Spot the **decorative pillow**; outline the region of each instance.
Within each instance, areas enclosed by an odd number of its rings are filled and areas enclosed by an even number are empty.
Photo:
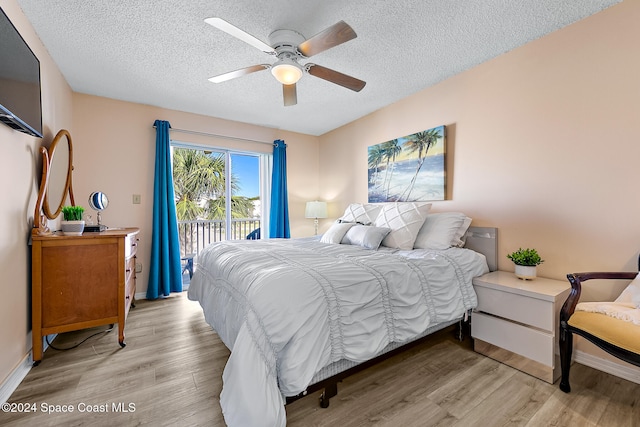
[[[335,244],[340,244],[343,238],[350,228],[357,224],[353,223],[340,223],[336,222],[331,226],[329,230],[323,234],[320,241],[324,243]]]
[[[625,289],[615,301],[617,303],[621,303],[631,305],[636,308],[640,308],[640,272],[629,285]]]
[[[355,203],[351,203],[346,209],[342,217],[338,218],[340,222],[349,222],[360,223],[366,225],[373,224],[375,221],[382,207],[381,205]]]
[[[414,248],[421,249],[443,250],[453,246],[464,246],[464,237],[472,219],[468,218],[465,214],[458,212],[443,212],[441,213],[432,213],[428,215],[418,234],[414,244]]]
[[[464,247],[466,240],[466,233],[473,219],[465,216],[465,219],[455,234],[452,240],[451,245],[455,247]]]
[[[355,224],[346,233],[341,243],[343,244],[358,245],[368,249],[378,249],[382,241],[388,234],[391,230],[389,228],[369,226],[359,225]]]
[[[375,221],[375,226],[391,228],[391,232],[386,236],[382,242],[382,246],[407,250],[413,249],[417,235],[425,220],[431,207],[431,203],[407,202],[401,203],[392,203],[384,204]]]

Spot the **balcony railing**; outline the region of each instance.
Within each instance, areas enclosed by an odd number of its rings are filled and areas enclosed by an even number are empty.
[[[212,243],[227,240],[239,240],[246,239],[248,235],[260,227],[260,218],[245,218],[241,219],[231,219],[230,237],[227,237],[226,232],[225,220],[202,220],[178,221],[178,229],[180,244],[181,258],[190,255],[195,256],[205,247]]]

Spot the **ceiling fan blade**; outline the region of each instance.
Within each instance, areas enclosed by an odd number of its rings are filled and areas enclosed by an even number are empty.
[[[276,51],[270,46],[255,37],[220,18],[212,17],[204,20],[206,23],[211,25],[260,50],[266,53],[275,55]]]
[[[295,83],[290,85],[284,85],[283,83],[283,92],[284,106],[289,106],[296,105],[297,103],[297,94],[296,85]]]
[[[270,68],[270,65],[265,64],[261,64],[244,68],[229,72],[209,78],[208,80],[214,83],[219,83],[240,77],[255,72],[264,70]]]
[[[343,21],[341,21],[315,35],[298,46],[298,51],[307,58],[341,44],[357,37],[355,31],[347,24]]]
[[[331,69],[314,64],[307,64],[306,66],[308,73],[314,76],[344,87],[357,92],[363,89],[366,84],[366,82]]]

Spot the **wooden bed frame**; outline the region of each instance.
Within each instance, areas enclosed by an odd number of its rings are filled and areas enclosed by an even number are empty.
[[[286,397],[286,404],[289,404],[299,399],[317,391],[324,389],[320,397],[320,407],[327,408],[330,402],[330,398],[337,395],[337,384],[346,378],[363,370],[373,366],[422,343],[429,339],[431,334],[427,335],[383,353],[369,360],[348,368],[336,374],[312,384],[303,392],[295,396]],[[465,236],[466,239],[465,248],[471,249],[482,254],[486,257],[490,272],[497,270],[497,228],[489,227],[470,227]],[[454,324],[459,323],[459,339],[462,340],[463,322],[469,321],[462,318],[439,325],[435,325],[434,329],[431,333],[438,331]]]

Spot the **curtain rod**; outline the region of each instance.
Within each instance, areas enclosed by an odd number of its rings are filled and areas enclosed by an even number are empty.
[[[238,140],[242,141],[260,143],[262,144],[275,145],[273,142],[268,142],[239,137],[230,136],[218,134],[196,131],[174,128],[169,127],[170,132],[171,131],[196,135],[221,138],[233,140]],[[155,124],[152,128],[156,128]]]

